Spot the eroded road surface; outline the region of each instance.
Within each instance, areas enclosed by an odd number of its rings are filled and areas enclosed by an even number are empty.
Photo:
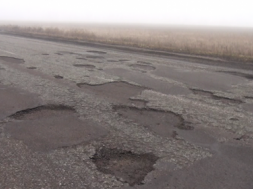
[[[99,48],[2,35],[0,35],[0,189],[8,189],[50,189],[54,188],[79,189],[105,189],[109,188],[142,189],[253,189],[253,70],[239,69],[228,65],[224,66],[190,62],[181,59],[161,56],[126,52],[104,48]]]

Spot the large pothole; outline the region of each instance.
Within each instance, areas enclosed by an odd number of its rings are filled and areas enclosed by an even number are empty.
[[[138,124],[151,130],[157,134],[164,137],[172,137],[175,129],[192,130],[194,126],[191,126],[185,123],[183,118],[179,115],[172,112],[161,111],[159,110],[147,108],[130,107],[124,106],[114,106],[114,111],[116,111],[119,115],[120,116],[130,120],[135,123],[139,123]]]
[[[52,150],[57,148],[68,147],[82,143],[83,144],[89,141],[103,136],[107,134],[107,131],[102,127],[98,125],[94,122],[88,119],[83,121],[79,119],[77,114],[75,110],[71,107],[60,105],[52,105],[48,106],[40,106],[35,108],[23,110],[16,113],[9,117],[20,121],[11,121],[7,123],[3,131],[11,138],[22,141],[25,144],[31,149],[37,151],[45,151]]]
[[[121,180],[123,179],[126,182],[131,186],[133,186],[136,184],[143,184],[144,179],[148,173],[154,170],[153,166],[156,162],[158,159],[156,156],[150,153],[142,154],[136,154],[130,151],[121,150],[119,149],[114,149],[102,148],[98,150],[97,150],[95,154],[92,159],[96,166],[99,171],[106,174],[110,174]]]
[[[48,117],[59,116],[65,114],[74,113],[75,111],[72,107],[61,105],[47,105],[43,106],[40,106],[33,108],[28,109],[19,111],[9,117],[13,119],[22,120],[27,120],[40,119],[44,117]]]
[[[139,86],[130,84],[126,82],[109,82],[111,83],[107,83],[99,85],[91,85],[83,83],[76,84],[81,88],[86,89],[87,89],[93,92],[97,95],[105,97],[111,100],[111,102],[123,103],[124,104],[133,103],[129,98],[140,94],[146,88]]]
[[[4,56],[0,56],[0,60],[5,61],[3,62],[13,63],[20,64],[26,62],[22,59],[12,57]]]

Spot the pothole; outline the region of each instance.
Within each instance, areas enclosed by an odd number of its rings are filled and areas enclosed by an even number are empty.
[[[27,67],[27,69],[37,69],[37,67]]]
[[[246,96],[243,98],[249,99],[253,99],[253,97],[251,96]]]
[[[97,150],[95,154],[92,158],[93,163],[95,164],[98,170],[99,171],[106,174],[110,174],[121,180],[123,179],[126,182],[131,186],[144,184],[143,183],[143,181],[148,173],[154,170],[153,164],[154,165],[158,159],[155,155],[150,153],[142,154],[136,154],[130,151],[127,151],[119,149],[114,149],[102,148],[98,150]]]
[[[10,118],[18,120],[29,120],[40,119],[44,117],[50,117],[57,116],[70,113],[75,113],[75,109],[72,108],[72,107],[61,105],[43,105],[45,106],[40,106],[33,108],[23,110],[16,112],[16,113],[9,116]]]
[[[63,79],[65,77],[58,75],[53,76],[57,79]]]
[[[137,63],[141,64],[145,64],[150,65],[151,63],[143,61],[137,61]]]
[[[107,54],[107,53],[103,51],[99,51],[92,50],[88,51],[86,51],[90,53],[103,54]]]
[[[184,130],[192,130],[193,126],[190,125],[185,123],[183,118],[179,115],[172,112],[161,111],[159,110],[147,108],[130,107],[126,106],[114,106],[113,108],[119,115],[120,116],[130,120],[134,123],[137,123],[142,126],[151,130],[157,134],[164,137],[171,137],[175,128],[181,129]]]
[[[75,59],[84,60],[88,60],[86,58],[82,57],[78,57]]]
[[[46,53],[41,54],[47,56],[50,54]]]
[[[131,64],[133,65],[130,65],[130,67],[141,70],[147,71],[151,71],[157,69],[153,66],[149,65],[135,64]]]
[[[251,74],[237,72],[231,71],[220,71],[218,72],[226,73],[237,76],[243,77],[250,80],[253,80],[253,75]]]
[[[130,104],[133,106],[142,107],[146,107],[146,105],[148,102],[148,101],[137,99],[128,99],[130,100]]]
[[[81,55],[82,57],[82,54],[78,53],[76,53],[68,51],[59,51],[56,53],[54,54],[63,55]]]
[[[86,58],[91,59],[104,59],[104,57],[102,56],[97,56],[91,55],[87,55]]]
[[[222,103],[229,104],[241,104],[242,102],[241,100],[228,98],[227,97],[223,97],[215,95],[211,92],[210,91],[206,91],[198,89],[191,89],[191,90],[195,95],[199,95],[214,99],[215,100],[221,101]]]
[[[72,66],[78,67],[82,67],[90,69],[92,69],[96,68],[96,66],[88,64],[75,64]]]
[[[88,119],[80,120],[76,112],[73,108],[67,106],[59,105],[50,105],[46,106],[41,106],[34,108],[21,111],[14,114],[10,117],[21,121],[11,121],[6,124],[4,131],[10,138],[21,141],[31,149],[35,151],[44,151],[53,150],[59,148],[63,148],[72,147],[81,143],[84,145],[86,141],[87,142],[106,135],[107,131],[103,127],[92,121]]]
[[[118,60],[107,60],[107,62],[118,62]]]
[[[118,102],[123,103],[125,104],[130,102],[129,98],[140,94],[146,88],[139,86],[130,84],[126,82],[121,82],[112,82],[99,85],[91,85],[83,83],[80,83],[76,85],[81,88],[87,89],[93,92],[97,95],[104,97],[108,98],[106,99],[111,99],[112,102]]]
[[[4,56],[0,56],[0,60],[10,63],[15,63],[20,64],[26,62],[22,59],[12,57]]]
[[[125,59],[120,59],[117,61],[124,62],[129,61],[131,60]]]

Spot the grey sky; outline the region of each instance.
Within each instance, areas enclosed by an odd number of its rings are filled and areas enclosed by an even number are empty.
[[[233,26],[240,26],[253,27],[253,0],[210,0],[206,1],[202,0],[148,0],[144,1],[132,0],[42,0],[33,1],[31,0],[2,0],[0,4],[0,20],[5,20],[16,21],[20,20],[25,21],[45,21],[68,22],[84,22],[107,23],[157,24],[200,25]]]

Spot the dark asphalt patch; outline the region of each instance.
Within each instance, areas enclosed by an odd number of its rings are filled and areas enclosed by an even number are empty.
[[[191,89],[192,91],[195,95],[199,95],[214,99],[215,100],[221,101],[222,103],[227,104],[239,104],[244,103],[241,100],[237,99],[233,99],[225,97],[218,96],[213,94],[212,92],[198,89]]]
[[[113,108],[115,112],[117,112],[119,116],[123,117],[130,120],[135,123],[137,123],[142,126],[149,129],[159,135],[165,137],[169,137],[173,136],[173,132],[176,128],[184,130],[190,130],[194,129],[193,126],[188,125],[185,123],[183,118],[179,115],[172,112],[163,111],[154,109],[146,108],[131,107],[125,106],[114,106]]]
[[[75,109],[72,108],[72,107],[61,105],[47,105],[43,106],[40,106],[33,108],[23,110],[16,112],[16,113],[9,116],[10,118],[18,120],[32,120],[44,117],[46,117],[50,116],[50,117],[54,116],[58,116],[70,113],[75,113]]]
[[[96,68],[96,66],[88,64],[75,64],[72,66],[78,67],[82,67],[90,69],[92,69]]]
[[[92,158],[93,163],[96,165],[98,170],[103,173],[108,174],[114,175],[117,179],[122,179],[130,185],[130,186],[139,185],[143,184],[143,181],[146,175],[150,172],[154,170],[153,166],[159,158],[155,156],[156,155],[150,153],[142,154],[136,154],[130,151],[126,151],[119,149],[113,149],[103,148],[98,150],[97,150],[95,154]]]
[[[107,53],[103,51],[99,51],[92,50],[88,51],[86,51],[90,53],[103,54],[107,54]]]
[[[4,56],[0,56],[0,62],[1,60],[8,63],[15,63],[20,64],[26,62],[22,59],[12,57]]]
[[[131,64],[133,65],[130,65],[130,67],[140,70],[147,71],[151,71],[157,69],[153,66],[149,65],[135,64]]]
[[[132,102],[128,99],[131,97],[141,94],[142,91],[146,89],[146,88],[139,86],[127,83],[128,82],[124,82],[120,81],[122,82],[113,82],[97,85],[92,85],[84,83],[78,83],[77,86],[84,89],[87,89],[93,92],[97,95],[100,96],[105,97],[111,101],[112,102],[127,104]]]
[[[57,79],[63,79],[65,77],[58,75],[53,76]]]

